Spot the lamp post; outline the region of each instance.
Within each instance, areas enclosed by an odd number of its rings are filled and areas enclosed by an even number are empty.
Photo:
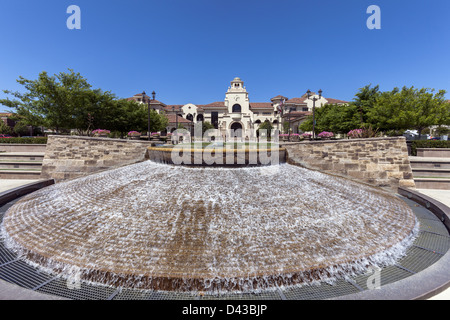
[[[175,113],[175,106],[172,106],[172,111],[175,116],[176,122],[176,126],[174,131],[176,134],[176,130],[178,129],[178,115],[176,111]],[[175,141],[174,139],[173,141]]]
[[[148,141],[152,140],[151,139],[151,130],[150,125],[151,127],[150,114],[151,104],[150,99],[147,100],[148,112]],[[157,94],[154,91],[152,92],[153,100],[155,100],[155,95]],[[143,102],[145,102],[145,90],[143,93]]]
[[[321,90],[318,91],[319,95],[319,98],[318,98],[314,95],[312,99],[313,103],[313,141],[315,138],[315,126],[316,122],[315,117],[315,102],[321,99],[323,91]],[[311,95],[311,91],[309,89],[307,92],[307,99],[310,99]]]

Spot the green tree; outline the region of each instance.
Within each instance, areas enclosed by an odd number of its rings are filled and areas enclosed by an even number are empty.
[[[51,77],[45,71],[40,73],[37,80],[31,80],[21,77],[16,81],[25,88],[26,93],[12,92],[5,89],[4,93],[14,96],[14,100],[4,99],[0,100],[0,104],[15,109],[18,116],[22,118],[27,124],[38,126],[45,126],[58,131],[62,128],[70,128],[73,123],[73,99],[75,94],[81,91],[89,89],[90,85],[80,75],[73,72],[67,73],[61,73]]]
[[[4,121],[0,120],[0,134],[11,134],[11,129]]]
[[[421,134],[423,130],[433,125],[442,125],[446,123],[450,114],[447,102],[444,97],[446,92],[442,89],[436,93],[434,89],[430,89],[424,88],[420,89],[413,87],[404,87],[401,89],[395,88],[389,92],[383,92],[378,98],[372,109],[367,112],[368,122],[382,131],[415,129]]]
[[[122,137],[128,132],[134,130],[142,132],[148,131],[148,106],[144,104],[131,100],[122,99],[120,100],[113,101],[109,107],[109,112],[105,112],[100,122],[106,129],[106,127],[110,130],[120,132]],[[158,132],[164,130],[168,124],[168,119],[164,113],[158,114],[156,110],[150,109],[150,132]]]
[[[207,130],[214,129],[215,129],[214,124],[213,126],[210,122],[206,121],[203,121],[202,124],[202,134],[204,134]]]
[[[373,108],[381,94],[382,94],[379,89],[379,84],[372,88],[371,84],[359,89],[355,96],[354,100],[349,104],[354,107],[353,112],[358,112],[359,125],[355,125],[353,129],[358,128],[362,128],[370,126],[368,122],[368,114]]]
[[[14,132],[20,136],[29,136],[30,134],[30,128],[24,121],[20,121],[16,123],[13,130],[14,130]]]
[[[328,104],[316,109],[316,134],[325,131],[337,133],[346,133],[355,128],[359,128],[360,122],[358,110],[356,106],[352,104],[344,105]],[[299,129],[304,132],[313,131],[313,120],[311,115],[305,121],[300,124]]]
[[[10,108],[15,109],[18,117],[24,122],[30,125],[37,126],[42,126],[53,129],[57,132],[64,130],[75,129],[80,133],[94,129],[95,125],[102,126],[105,118],[110,118],[115,110],[113,108],[115,97],[112,93],[103,91],[99,89],[94,90],[87,80],[79,74],[69,69],[69,72],[62,72],[50,77],[45,71],[40,73],[37,80],[31,80],[21,77],[16,81],[25,88],[25,93],[4,90],[5,93],[13,97],[13,99],[0,99],[0,103]],[[90,120],[94,119],[94,123]]]

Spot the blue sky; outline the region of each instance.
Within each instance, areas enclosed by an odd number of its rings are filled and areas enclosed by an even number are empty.
[[[10,1],[0,0],[0,89],[23,90],[15,81],[19,76],[34,79],[44,70],[52,74],[71,68],[85,76],[94,87],[111,91],[120,97],[129,97],[144,90],[157,92],[157,99],[167,104],[206,103],[223,100],[230,81],[237,76],[244,80],[252,102],[269,102],[271,97],[281,94],[290,98],[300,96],[309,89],[316,91],[321,88],[325,96],[351,101],[358,89],[368,84],[379,84],[382,90],[390,90],[397,86],[411,86],[450,90],[450,0],[370,0],[318,0],[314,1],[286,0],[271,1],[261,0],[224,1],[220,0],[178,0],[142,1],[132,0],[88,1],[82,0]],[[67,7],[73,4],[81,7],[81,30],[70,30],[66,27]],[[366,26],[367,8],[373,4],[381,7],[381,30],[369,30]]]

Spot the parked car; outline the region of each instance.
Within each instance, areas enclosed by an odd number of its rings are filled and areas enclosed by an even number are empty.
[[[4,134],[0,134],[0,138],[12,138],[10,135]]]

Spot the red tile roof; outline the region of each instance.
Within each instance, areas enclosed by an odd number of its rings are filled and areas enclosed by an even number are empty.
[[[288,100],[288,98],[281,95],[279,95],[277,96],[272,98],[271,101],[275,100],[279,100],[283,99]]]
[[[325,98],[328,102],[328,104],[346,104],[349,102],[345,101],[331,98]]]
[[[252,102],[254,103],[250,103],[250,108],[253,109],[272,109],[273,111],[273,104],[271,103],[261,102],[263,103],[256,102]]]
[[[306,104],[305,99],[306,101],[306,97],[303,97],[299,98],[293,98],[286,101],[285,104]]]
[[[178,122],[176,117],[177,115],[173,114],[167,114],[166,116],[168,119],[170,124],[182,123],[190,123],[192,122],[188,120],[178,115],[178,117]]]
[[[292,112],[284,113],[282,117],[284,118],[288,118],[290,117],[291,119],[298,118],[303,118],[311,115],[312,113],[313,112],[305,111],[294,111]]]
[[[225,103],[223,102],[215,102],[205,105],[201,106],[205,109],[216,108],[226,108]]]

